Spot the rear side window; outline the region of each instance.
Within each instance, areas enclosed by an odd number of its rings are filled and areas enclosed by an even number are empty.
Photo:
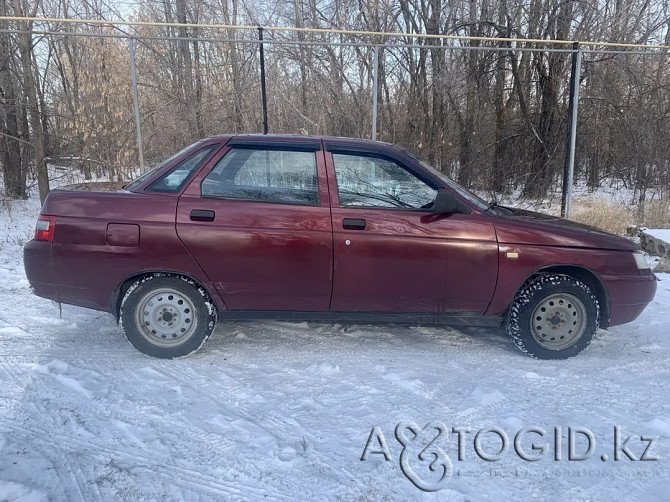
[[[167,173],[160,177],[149,186],[147,190],[156,192],[175,193],[180,191],[194,172],[203,165],[210,155],[219,145],[211,145],[197,151],[189,156],[178,164]]]
[[[201,194],[206,197],[216,197],[304,205],[318,205],[318,182],[315,152],[309,151],[233,148],[219,161],[212,171],[203,181],[201,187]]]

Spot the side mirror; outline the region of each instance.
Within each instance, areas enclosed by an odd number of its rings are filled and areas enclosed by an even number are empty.
[[[448,190],[444,188],[439,188],[433,204],[428,208],[433,212],[442,214],[451,213],[470,213],[471,209],[466,204],[461,201]]]

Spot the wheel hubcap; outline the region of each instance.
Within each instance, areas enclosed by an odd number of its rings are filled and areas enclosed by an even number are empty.
[[[139,301],[136,313],[136,322],[143,337],[152,344],[163,347],[170,347],[182,344],[192,336],[197,327],[197,319],[194,306],[188,297],[170,287],[149,292]]]
[[[550,350],[563,350],[573,345],[581,338],[587,328],[587,314],[583,302],[573,295],[566,293],[558,293],[549,296],[542,300],[534,310],[530,320],[531,333],[536,342],[543,347]]]

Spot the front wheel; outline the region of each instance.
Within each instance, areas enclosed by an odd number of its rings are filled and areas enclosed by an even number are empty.
[[[127,338],[134,347],[150,356],[169,359],[188,355],[199,349],[211,334],[216,322],[216,309],[205,290],[186,278],[172,276],[164,274],[156,274],[139,279],[129,287],[122,301],[121,308],[121,323]]]
[[[506,321],[506,330],[518,347],[529,356],[544,359],[563,359],[575,356],[587,347],[596,333],[600,322],[600,308],[598,300],[587,285],[567,275],[545,274],[531,279],[520,290],[509,310]]]

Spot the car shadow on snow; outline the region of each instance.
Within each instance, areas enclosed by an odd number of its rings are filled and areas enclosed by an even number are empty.
[[[374,345],[376,350],[404,352],[410,350],[448,352],[452,350],[465,352],[472,350],[479,352],[496,352],[522,356],[502,328],[480,327],[418,326],[395,324],[374,325],[306,322],[298,323],[271,321],[237,321],[219,323],[212,336],[202,348],[200,352],[219,351],[225,353],[236,347],[254,345],[264,350],[269,349],[283,351],[291,350],[295,353],[310,352],[317,346],[325,350],[340,350],[353,351],[357,349],[368,350],[370,345]]]

